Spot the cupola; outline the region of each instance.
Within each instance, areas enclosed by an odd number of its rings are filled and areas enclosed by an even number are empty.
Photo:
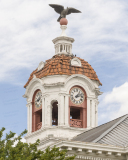
[[[77,57],[72,54],[72,44],[75,40],[72,38],[67,36],[65,32],[68,22],[66,18],[61,18],[60,23],[60,28],[63,30],[60,36],[52,40],[55,46],[55,55],[51,58],[45,61],[46,62],[41,61],[35,70],[31,74],[25,86],[26,90],[24,97],[27,98],[28,120],[28,133],[26,137],[27,142],[34,142],[35,139],[44,139],[49,136],[57,137],[62,138],[66,138],[70,139],[77,135],[94,127],[98,126],[98,112],[97,114],[98,106],[98,97],[101,93],[98,85],[102,85],[96,73],[92,67],[88,62],[81,58]]]
[[[60,36],[55,38],[54,40],[53,38],[53,42],[55,45],[54,44],[55,48],[55,55],[65,54],[68,55],[72,55],[72,44],[74,41],[74,39],[70,37],[67,36],[65,32],[65,31],[67,28],[67,26],[68,22],[66,18],[62,18],[60,21],[60,27],[62,31],[61,35]]]

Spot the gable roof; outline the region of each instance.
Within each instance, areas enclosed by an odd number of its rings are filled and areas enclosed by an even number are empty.
[[[72,139],[74,141],[91,142],[105,144],[121,146],[127,146],[128,144],[128,114],[126,115],[125,115],[109,122],[94,128],[83,133],[77,136]]]

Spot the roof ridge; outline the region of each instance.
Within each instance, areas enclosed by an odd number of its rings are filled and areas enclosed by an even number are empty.
[[[112,127],[109,128],[108,130],[107,130],[97,138],[94,140],[92,142],[96,143],[96,142],[98,142],[100,139],[103,138],[106,134],[108,134],[112,129],[114,129],[117,125],[120,124],[121,122],[124,121],[125,119],[128,118],[128,114],[125,115],[124,116],[118,117],[121,118],[117,123],[114,124]],[[114,120],[116,120],[115,118]],[[110,122],[112,122],[111,120]],[[122,117],[122,118],[121,117]],[[117,118],[118,119],[118,118]]]

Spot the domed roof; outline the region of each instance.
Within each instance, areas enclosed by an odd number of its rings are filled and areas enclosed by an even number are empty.
[[[66,75],[81,74],[87,76],[89,79],[98,81],[101,86],[102,84],[98,78],[98,75],[97,77],[96,73],[89,63],[83,59],[82,59],[78,57],[71,56],[65,55],[61,54],[63,55],[56,55],[54,56],[50,59],[46,61],[46,63],[42,69],[38,71],[38,69],[34,70],[31,74],[27,82],[24,86],[26,88],[29,83],[33,78],[33,74],[34,75],[38,78],[40,79],[47,76],[56,75]],[[75,66],[71,65],[71,60],[74,58],[78,58],[81,62],[81,67],[79,66]]]

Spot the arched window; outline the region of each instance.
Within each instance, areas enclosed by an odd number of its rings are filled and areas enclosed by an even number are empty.
[[[85,91],[82,87],[78,86],[75,86],[70,89],[69,108],[69,123],[70,127],[85,128],[87,127],[87,96]]]
[[[32,103],[32,132],[33,132],[40,129],[42,126],[42,94],[40,90],[36,90],[33,96]]]
[[[57,126],[58,124],[58,102],[56,101],[52,103],[52,126]]]

